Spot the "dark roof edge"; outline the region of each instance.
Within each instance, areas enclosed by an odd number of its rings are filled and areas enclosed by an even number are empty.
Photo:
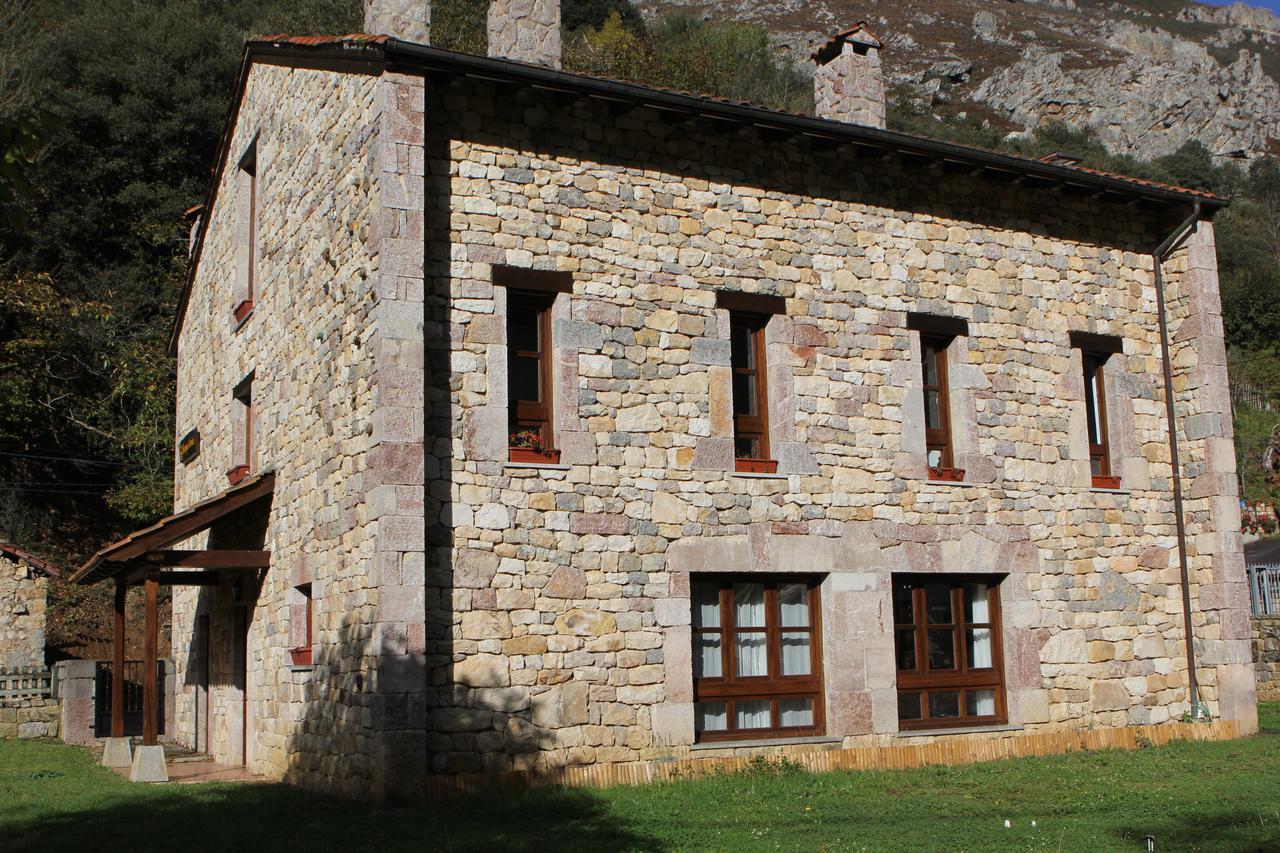
[[[519,62],[458,53],[388,37],[384,46],[389,59],[406,64],[444,72],[460,72],[507,81],[525,83],[544,88],[568,90],[632,101],[656,107],[716,115],[757,125],[849,140],[931,156],[954,159],[1130,195],[1166,203],[1186,203],[1199,198],[1207,214],[1227,204],[1227,200],[1211,194],[1160,185],[1131,178],[1073,168],[904,133],[797,114],[557,70]]]
[[[27,564],[49,577],[61,577],[61,570],[52,564],[31,554],[23,549],[8,543],[0,542],[0,553],[8,556],[13,560]]]

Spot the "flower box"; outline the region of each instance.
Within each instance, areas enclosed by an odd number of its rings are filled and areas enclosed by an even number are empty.
[[[309,666],[313,665],[312,647],[308,646],[290,648],[291,661],[294,666]]]
[[[951,482],[964,482],[965,469],[957,468],[949,468],[934,466],[930,466],[928,470],[929,475],[929,479],[936,481]]]
[[[537,450],[528,448],[512,447],[509,450],[509,461],[517,463],[540,464],[558,464],[560,459],[560,450]]]
[[[778,462],[775,460],[743,458],[737,458],[735,461],[735,467],[736,471],[741,473],[776,474]]]
[[[251,300],[245,300],[236,306],[233,313],[237,323],[241,323],[251,313],[255,303]]]
[[[1115,490],[1120,488],[1120,476],[1107,476],[1093,475],[1091,483],[1093,489],[1102,489]]]
[[[246,478],[249,473],[250,467],[248,464],[242,464],[233,467],[226,472],[227,479],[232,486],[237,485]]]

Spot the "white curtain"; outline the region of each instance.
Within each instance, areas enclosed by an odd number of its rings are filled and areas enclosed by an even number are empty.
[[[804,675],[810,674],[810,635],[806,632],[782,632],[781,637],[781,674],[785,676]]]
[[[981,584],[971,584],[965,586],[966,608],[966,621],[973,623],[986,623],[990,621],[989,600],[988,586]]]
[[[784,627],[807,627],[809,623],[809,611],[806,587],[802,584],[784,584],[779,587],[778,594],[780,609],[780,624]]]
[[[994,690],[972,690],[967,692],[968,712],[971,716],[991,716],[995,714],[995,701]]]
[[[696,728],[700,731],[722,731],[727,729],[727,704],[722,702],[701,702],[696,704]]]
[[[765,626],[764,589],[763,584],[756,583],[734,584],[735,625],[739,628]]]
[[[784,699],[779,702],[780,722],[780,727],[790,727],[809,726],[813,724],[813,707],[811,699]]]
[[[771,727],[770,712],[770,700],[740,700],[735,702],[735,711],[736,727],[740,729],[767,728]]]
[[[695,660],[695,677],[723,677],[722,664],[721,637],[717,634],[695,634],[694,640],[696,649]]]
[[[736,675],[741,676],[763,676],[768,674],[767,662],[766,635],[762,632],[736,634]]]
[[[715,586],[702,584],[698,584],[693,587],[694,608],[693,613],[693,623],[695,627],[720,627],[719,589]]]
[[[992,647],[991,630],[987,628],[968,629],[970,635],[969,662],[970,668],[990,668],[992,664]]]

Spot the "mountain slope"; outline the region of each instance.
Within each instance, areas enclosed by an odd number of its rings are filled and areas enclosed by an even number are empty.
[[[1036,2],[929,0],[875,3],[846,0],[732,0],[716,4],[689,0],[639,0],[645,15],[682,11],[715,19],[730,18],[763,24],[789,51],[806,60],[813,46],[839,27],[866,18],[887,44],[882,58],[890,84],[902,84],[919,100],[943,112],[968,112],[1015,133],[1053,120],[1094,128],[1111,151],[1146,158],[1172,152],[1188,139],[1199,139],[1217,158],[1252,158],[1280,151],[1280,21],[1269,11],[1246,6],[1214,7],[1167,0],[1040,0]]]

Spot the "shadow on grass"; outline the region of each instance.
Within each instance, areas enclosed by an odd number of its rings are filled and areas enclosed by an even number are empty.
[[[1159,817],[1146,814],[1134,822],[1131,829],[1113,830],[1111,834],[1138,849],[1145,849],[1144,837],[1152,836],[1155,850],[1236,851],[1255,851],[1263,853],[1280,849],[1280,814],[1273,809],[1270,814],[1258,813],[1250,814],[1242,809]],[[1260,836],[1267,839],[1260,842]]]
[[[37,820],[8,820],[1,847],[8,853],[23,851],[156,850],[208,851],[249,850],[349,850],[358,849],[432,851],[665,850],[663,841],[629,827],[601,798],[580,790],[548,788],[525,793],[459,797],[413,809],[377,809],[360,803],[315,794],[283,785],[259,784],[217,784],[137,787],[123,781],[100,791],[89,802],[74,803],[75,810],[42,814]]]

